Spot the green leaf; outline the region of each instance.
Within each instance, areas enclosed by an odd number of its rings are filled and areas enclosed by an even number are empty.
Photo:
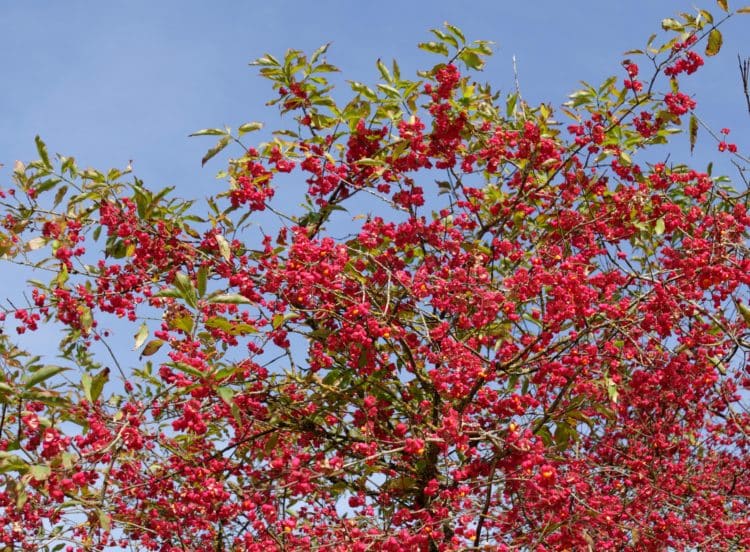
[[[232,405],[234,395],[234,391],[228,387],[217,387],[217,393],[222,400],[229,405]]]
[[[386,482],[385,487],[387,490],[401,492],[406,492],[416,488],[417,486],[417,481],[413,477],[405,476],[398,476],[388,479]]]
[[[193,308],[197,308],[197,292],[190,279],[185,273],[177,272],[174,279],[175,287],[181,292],[181,297],[185,300],[187,304]]]
[[[79,307],[82,311],[80,317],[81,328],[86,332],[87,332],[92,328],[93,324],[93,316],[91,310],[87,307]]]
[[[93,377],[90,388],[90,396],[89,400],[92,402],[96,402],[99,398],[107,381],[109,381],[109,369],[104,367],[97,375]]]
[[[177,298],[181,298],[182,294],[177,289],[173,288],[168,288],[159,291],[153,294],[154,297],[162,297]]]
[[[194,323],[194,319],[191,315],[187,314],[182,316],[176,317],[170,320],[169,325],[170,329],[174,329],[181,330],[187,334],[190,334],[192,331]]]
[[[38,134],[35,138],[36,147],[42,161],[42,162],[47,169],[51,170],[53,167],[50,161],[47,149],[45,144]]]
[[[708,358],[716,368],[718,372],[722,375],[726,375],[727,372],[726,367],[721,360],[721,359],[715,356],[710,356],[712,357],[708,357]]]
[[[263,126],[263,124],[259,122],[250,122],[241,125],[238,129],[239,135],[241,138],[245,134],[255,131],[260,130]]]
[[[83,388],[85,397],[90,403],[94,402],[91,396],[91,392],[92,378],[88,372],[84,372],[81,377],[81,384]]]
[[[561,421],[557,423],[554,435],[554,440],[557,446],[561,450],[566,450],[571,442],[575,440],[577,433],[573,427],[566,423]]]
[[[27,377],[24,384],[27,389],[31,388],[63,371],[69,370],[66,367],[53,365],[46,365],[32,373]]]
[[[705,52],[706,56],[714,56],[719,53],[720,50],[723,43],[723,38],[721,33],[718,29],[714,28],[709,34],[708,41]]]
[[[240,294],[220,294],[210,298],[209,303],[228,304],[252,304],[254,302]]]
[[[750,326],[750,307],[744,304],[737,302],[735,302],[738,310],[744,321]]]
[[[690,150],[691,154],[693,153],[697,138],[698,130],[698,120],[695,115],[691,115],[689,125],[689,132]]]
[[[371,100],[377,100],[377,96],[373,90],[362,83],[355,81],[349,81],[350,86],[354,92],[360,94],[365,97]]]
[[[201,266],[197,272],[197,289],[198,297],[201,298],[205,295],[207,286],[208,268],[205,266]]]
[[[244,335],[252,333],[257,333],[257,329],[251,325],[243,322],[233,322],[220,317],[211,317],[205,321],[204,326],[211,329],[218,329],[232,335]]]
[[[250,61],[250,65],[273,66],[279,66],[280,64],[278,60],[272,55],[267,53],[263,56],[251,62]]]
[[[142,352],[140,356],[150,356],[154,354],[164,345],[165,341],[158,339],[154,339],[147,343]]]
[[[295,313],[281,314],[283,313],[276,313],[272,318],[272,326],[274,330],[282,326],[285,322],[299,318],[299,314]]]
[[[201,161],[201,165],[203,166],[212,158],[225,148],[229,144],[231,140],[231,136],[225,136],[219,140],[219,142],[204,155]]]
[[[109,514],[102,510],[99,510],[98,513],[99,524],[101,528],[104,532],[109,532],[111,529],[111,518]]]
[[[423,50],[433,53],[448,56],[449,52],[448,47],[443,43],[433,41],[418,44],[418,47]]]
[[[472,69],[479,70],[483,68],[484,62],[479,55],[478,55],[473,51],[469,50],[465,50],[460,54],[459,59],[465,63],[468,68]]]
[[[445,21],[444,25],[451,33],[459,39],[461,43],[465,43],[466,41],[465,37],[462,31],[458,28],[452,25]]]
[[[663,217],[659,217],[656,222],[654,230],[656,235],[661,235],[664,233],[665,229],[665,222]]]
[[[145,341],[148,336],[148,327],[146,323],[142,323],[139,328],[138,332],[134,336],[135,341],[134,345],[133,350],[137,350]]]
[[[223,136],[227,135],[226,129],[210,128],[212,129],[203,129],[188,135],[190,137],[203,136]]]
[[[386,82],[390,83],[394,82],[390,72],[384,63],[379,59],[377,61],[377,67],[382,77]]]
[[[310,63],[315,64],[320,57],[325,54],[329,47],[330,47],[331,42],[324,44],[317,49],[313,53],[310,58]]]
[[[609,398],[612,402],[617,403],[619,396],[619,392],[617,388],[617,384],[609,377],[605,377],[605,384],[607,392]]]
[[[29,468],[29,472],[33,478],[37,481],[43,481],[49,478],[51,474],[51,467],[47,465],[30,465]]]
[[[194,367],[185,363],[180,362],[176,363],[169,363],[168,366],[172,367],[198,378],[202,378],[206,375],[202,372]]]

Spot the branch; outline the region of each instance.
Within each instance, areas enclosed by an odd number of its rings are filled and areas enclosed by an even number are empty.
[[[750,114],[750,57],[742,60],[738,53],[738,61],[742,84],[747,106],[748,112]]]

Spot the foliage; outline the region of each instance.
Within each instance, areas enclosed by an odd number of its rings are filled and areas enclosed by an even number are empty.
[[[723,1],[721,20],[703,10],[662,21],[665,33],[623,63],[623,74],[576,92],[560,107],[527,105],[516,91],[502,96],[475,79],[491,49],[487,42],[469,42],[449,24],[420,48],[442,57],[438,64],[407,80],[396,64],[376,63],[381,78],[375,86],[351,81],[348,101],[334,99],[325,46],[309,56],[292,50],[279,60],[268,53],[254,64],[278,93],[272,103],[295,122],[254,148],[243,143],[261,124],[196,132],[219,140],[203,159],[204,165],[226,147],[240,146],[222,177],[228,188],[198,204],[173,197],[172,189],[150,190],[128,170],[81,170],[72,157],[51,157],[38,138],[39,160],[13,168],[14,188],[2,192],[1,258],[33,272],[27,304],[7,303],[0,346],[4,374],[0,383],[0,468],[6,485],[0,493],[0,541],[10,550],[99,550],[117,546],[149,550],[571,550],[742,549],[750,547],[750,479],[747,357],[750,333],[747,189],[679,163],[662,148],[685,130],[693,150],[701,123],[683,83],[722,47],[719,26],[733,15]],[[56,365],[23,350],[16,336],[45,327],[63,328]],[[741,166],[746,162],[725,132],[713,135],[720,151]],[[141,357],[129,366],[121,343],[132,336]],[[254,221],[271,213],[276,227],[264,235]],[[288,209],[304,181],[304,213]]]

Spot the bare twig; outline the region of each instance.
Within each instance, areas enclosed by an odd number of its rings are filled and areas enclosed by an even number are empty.
[[[743,59],[738,55],[738,61],[743,89],[747,105],[748,113],[750,113],[750,58]]]

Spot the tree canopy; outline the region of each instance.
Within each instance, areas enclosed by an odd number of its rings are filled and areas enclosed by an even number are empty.
[[[348,82],[348,91],[333,90],[326,45],[309,55],[295,50],[253,62],[270,84],[284,124],[260,145],[249,142],[262,123],[200,130],[193,135],[218,140],[201,161],[205,165],[224,149],[235,155],[219,175],[224,189],[203,199],[181,199],[172,188],[151,189],[127,169],[82,169],[73,157],[51,156],[39,137],[37,161],[14,164],[11,188],[0,190],[0,257],[28,271],[28,294],[7,300],[2,312],[0,399],[0,542],[9,550],[387,550],[738,550],[750,547],[750,415],[748,411],[750,335],[747,162],[728,130],[704,126],[689,80],[720,51],[726,21],[749,12],[720,1],[715,14],[701,9],[665,20],[643,49],[630,51],[615,75],[596,86],[586,85],[559,105],[529,105],[517,90],[499,92],[479,79],[491,44],[470,40],[448,23],[419,46],[440,61],[413,76],[402,76],[398,63],[377,62],[377,83]],[[706,148],[737,167],[733,179],[686,163],[693,148]],[[59,335],[58,358],[44,358],[22,347],[26,335],[44,329]]]

